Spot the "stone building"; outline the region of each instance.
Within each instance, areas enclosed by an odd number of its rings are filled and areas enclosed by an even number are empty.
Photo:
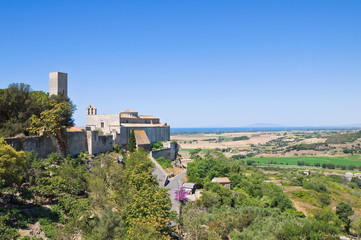
[[[161,141],[170,141],[170,126],[166,124],[160,123],[160,119],[154,116],[140,115],[136,111],[128,110],[115,114],[98,114],[96,109],[93,105],[89,105],[86,110],[86,130],[90,131],[101,130],[102,133],[106,135],[112,135],[114,144],[118,144],[120,146],[127,146],[131,130],[134,129],[137,145],[146,149],[148,151],[154,142]],[[55,95],[62,94],[67,96],[68,90],[67,73],[57,72],[51,72],[49,75],[49,95]]]
[[[102,133],[107,134],[112,134],[116,140],[116,143],[121,146],[127,146],[131,130],[135,130],[135,135],[137,146],[144,147],[147,151],[151,146],[152,144],[158,141],[170,141],[170,126],[166,124],[160,123],[159,118],[152,116],[139,115],[138,112],[132,110],[128,110],[115,114],[97,114],[97,109],[93,105],[89,105],[86,110],[86,126],[87,130],[101,130]]]
[[[231,182],[228,177],[216,177],[218,178],[213,178],[211,182],[215,182],[219,183],[223,186],[229,189],[230,189],[230,186]]]
[[[64,94],[63,95],[67,96],[68,92],[67,91],[67,73],[57,72],[53,72],[49,73],[49,93],[50,97],[52,95]]]

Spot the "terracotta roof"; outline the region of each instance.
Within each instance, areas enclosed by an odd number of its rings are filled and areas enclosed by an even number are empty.
[[[85,129],[85,127],[71,127],[67,129],[68,131],[73,132],[78,132],[86,130]]]
[[[139,118],[143,118],[154,119],[159,119],[159,118],[152,116],[143,115],[139,116]]]
[[[137,145],[150,145],[150,142],[144,130],[134,130],[134,132],[136,140]]]
[[[137,113],[137,112],[129,109],[128,110],[121,112],[124,113]]]
[[[212,181],[212,182],[225,183],[230,183],[231,182],[228,177],[221,177],[217,178],[213,178]]]

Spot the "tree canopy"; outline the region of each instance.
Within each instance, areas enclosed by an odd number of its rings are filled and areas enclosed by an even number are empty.
[[[132,129],[130,135],[128,145],[128,149],[130,152],[134,152],[136,148],[136,140],[135,136],[134,129]]]
[[[0,137],[0,187],[1,185],[5,186],[20,185],[23,176],[25,172],[26,165],[25,164],[25,156],[24,152],[17,152]]]
[[[11,137],[20,134],[30,135],[30,131],[29,129],[31,122],[30,118],[34,115],[40,118],[41,113],[54,107],[54,103],[68,103],[71,105],[71,109],[75,110],[75,106],[71,103],[70,99],[62,95],[48,97],[50,96],[46,93],[41,91],[33,91],[29,85],[23,83],[9,84],[9,87],[5,89],[0,89],[0,137]],[[66,126],[72,126],[73,124],[72,116],[73,110],[63,117],[62,123]]]

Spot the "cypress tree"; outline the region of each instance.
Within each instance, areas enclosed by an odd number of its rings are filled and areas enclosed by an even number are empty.
[[[134,131],[134,129],[132,129],[130,135],[128,144],[128,148],[130,152],[134,152],[136,148],[136,141]]]

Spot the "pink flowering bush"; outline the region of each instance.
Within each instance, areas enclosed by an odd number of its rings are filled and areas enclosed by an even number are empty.
[[[177,190],[175,190],[175,200],[179,201],[180,202],[185,203],[187,202],[187,198],[186,197],[188,193],[183,186]]]

